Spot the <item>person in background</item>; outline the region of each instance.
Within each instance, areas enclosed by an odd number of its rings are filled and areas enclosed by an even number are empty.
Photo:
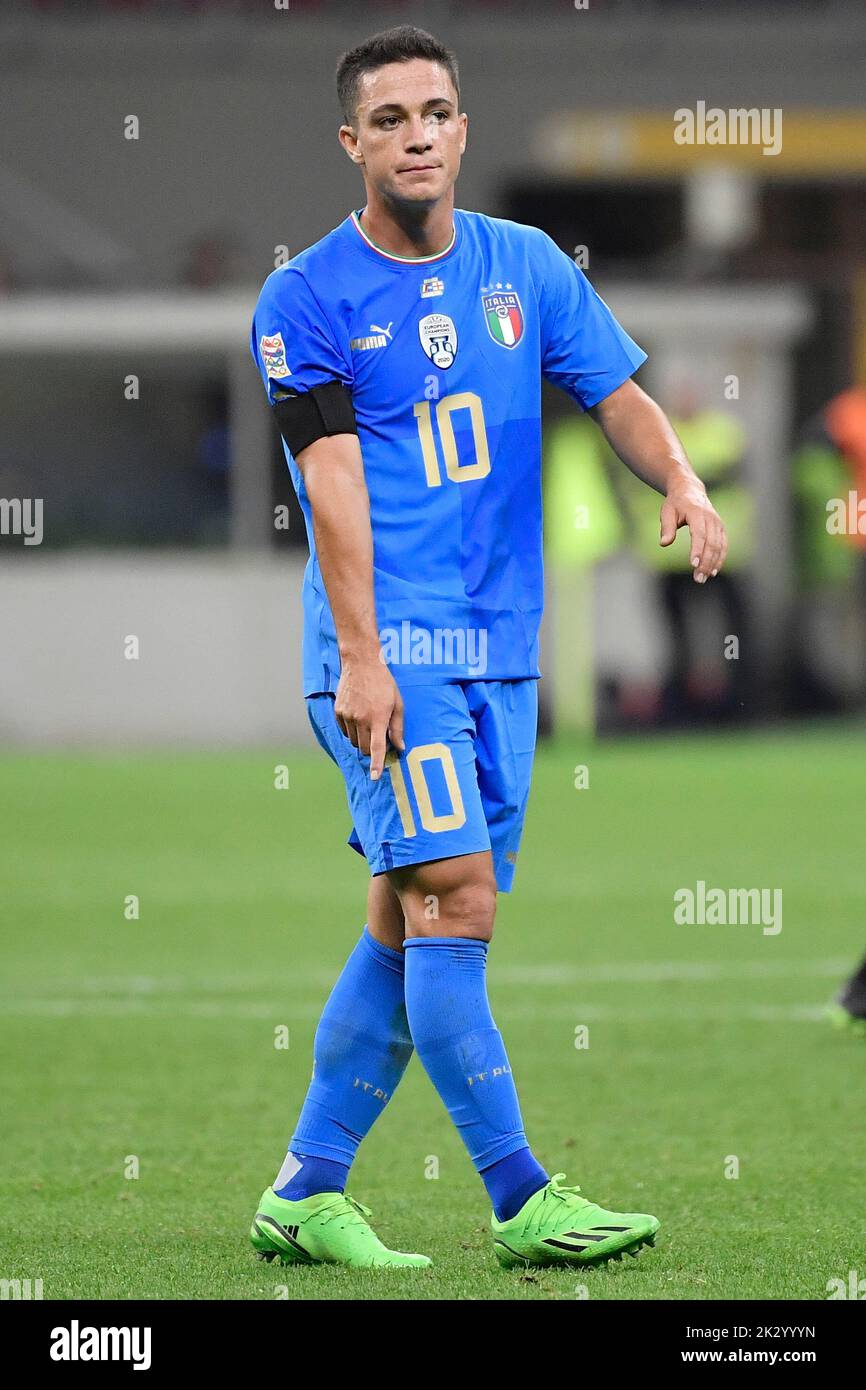
[[[833,398],[818,418],[822,433],[811,446],[812,454],[800,459],[800,486],[804,487],[808,459],[822,452],[824,465],[823,524],[819,531],[823,551],[828,551],[838,569],[855,584],[859,609],[866,607],[866,387],[855,385]],[[830,1007],[830,1016],[835,1025],[866,1039],[866,962],[865,958],[860,966],[845,982]],[[846,529],[830,526],[828,504],[833,498],[845,501]]]
[[[657,520],[650,495],[627,470],[617,470],[616,483],[630,525],[632,549],[648,570],[658,576],[658,597],[672,638],[672,660],[666,690],[649,703],[643,702],[644,711],[676,723],[749,714],[753,703],[749,636],[745,598],[745,578],[754,553],[754,504],[741,476],[747,443],[744,427],[734,414],[705,405],[695,383],[683,380],[675,392],[669,418],[689,458],[704,481],[713,506],[726,518],[729,542],[725,571],[719,574],[715,590],[717,621],[716,636],[707,639],[707,612],[694,609],[689,548],[682,534],[667,548],[658,547]],[[736,649],[729,641],[730,636],[738,639]]]
[[[790,690],[791,708],[798,713],[838,712],[864,696],[861,651],[865,635],[858,611],[866,608],[863,585],[866,574],[866,537],[840,528],[830,514],[834,507],[849,509],[849,492],[866,495],[866,391],[854,389],[839,394],[803,426],[791,466],[797,594],[797,606],[792,618]],[[862,443],[858,445],[858,414],[862,411]]]

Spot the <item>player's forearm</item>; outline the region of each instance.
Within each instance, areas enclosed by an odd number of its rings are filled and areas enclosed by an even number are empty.
[[[380,651],[373,585],[373,546],[369,500],[357,438],[352,435],[320,439],[306,450],[299,461],[312,511],[317,557],[335,624],[341,660],[378,660]]]
[[[618,456],[634,474],[661,493],[667,495],[676,490],[696,488],[704,493],[704,486],[692,467],[681,443],[662,409],[632,381],[628,381],[604,401],[590,411],[601,427],[608,441]]]

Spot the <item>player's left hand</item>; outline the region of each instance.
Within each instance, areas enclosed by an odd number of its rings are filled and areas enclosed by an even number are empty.
[[[727,536],[721,519],[709,500],[705,490],[699,482],[681,484],[669,491],[661,508],[660,518],[661,524],[660,545],[666,546],[672,543],[680,526],[687,525],[690,533],[690,555],[694,581],[703,584],[708,578],[716,575],[723,564],[727,551]]]

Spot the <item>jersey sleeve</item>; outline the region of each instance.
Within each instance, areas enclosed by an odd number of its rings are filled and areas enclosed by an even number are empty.
[[[339,327],[332,324],[301,271],[290,265],[272,273],[265,282],[254,313],[251,337],[251,349],[272,405],[286,394],[302,394],[314,387],[336,380],[352,390],[353,375],[347,352],[339,344]]]
[[[540,253],[543,281],[540,292],[542,367],[544,377],[565,391],[586,411],[623,384],[647,358],[647,354],[624,330],[578,266],[546,234],[540,233],[543,239]]]

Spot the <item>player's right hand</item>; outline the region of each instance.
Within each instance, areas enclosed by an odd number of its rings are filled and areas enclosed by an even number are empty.
[[[399,690],[389,669],[378,657],[358,661],[344,659],[336,695],[334,712],[338,726],[360,752],[370,757],[370,780],[378,780],[383,772],[388,743],[401,752],[405,748],[403,730],[404,706]]]

